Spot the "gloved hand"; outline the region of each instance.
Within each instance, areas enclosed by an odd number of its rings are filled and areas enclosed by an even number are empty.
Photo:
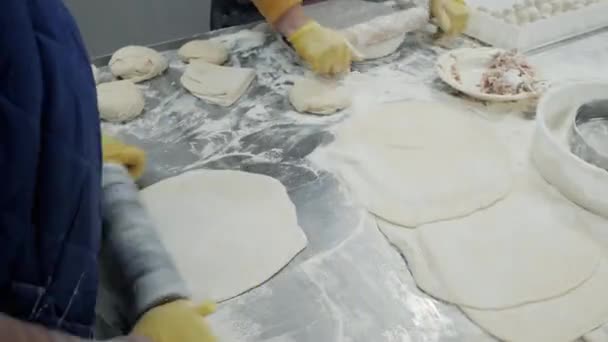
[[[187,300],[177,300],[151,309],[140,318],[133,330],[133,334],[143,336],[148,338],[153,342],[215,342],[216,340],[209,327],[203,318],[215,311],[215,304],[211,303],[205,303],[197,307]]]
[[[464,0],[430,0],[431,17],[435,19],[436,23],[440,28],[443,31],[448,35],[453,36],[462,34],[466,28],[469,16],[469,10]]]
[[[352,58],[352,54],[351,49],[346,40],[341,34],[333,30],[326,28],[311,20],[307,23],[303,25],[287,38],[300,57],[307,61],[315,72],[321,74],[338,74],[349,70]]]
[[[145,168],[145,155],[143,151],[136,147],[127,145],[113,138],[103,135],[102,140],[103,158],[104,162],[120,164],[126,167],[130,175],[136,180],[142,175]]]

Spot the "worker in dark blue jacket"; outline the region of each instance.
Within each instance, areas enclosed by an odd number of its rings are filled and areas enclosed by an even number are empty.
[[[142,173],[143,152],[109,139],[101,139],[95,86],[88,57],[76,25],[61,0],[2,0],[0,14],[0,179],[4,180],[0,192],[0,340],[13,342],[68,341],[94,337],[96,328],[115,328],[113,335],[109,333],[99,337],[111,337],[133,331],[149,342],[206,342],[215,341],[202,317],[210,311],[209,306],[195,307],[188,299],[189,295],[177,271],[156,235],[152,223],[137,199],[137,189],[131,177]],[[100,275],[115,287],[109,292],[103,285],[98,304],[98,256],[102,250],[110,266]],[[117,319],[117,308],[105,297],[123,296],[121,320]],[[128,341],[141,340],[133,335]]]
[[[76,27],[68,11],[57,0],[4,0],[0,12],[0,176],[5,182],[0,197],[0,310],[18,318],[37,322],[88,337],[93,322],[97,283],[97,257],[101,235],[101,172],[102,162],[95,88],[87,55]]]

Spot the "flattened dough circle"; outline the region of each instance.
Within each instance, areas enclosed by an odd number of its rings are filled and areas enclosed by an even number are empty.
[[[183,277],[189,285],[196,301],[208,299],[219,301],[231,298],[263,283],[284,267],[307,243],[306,237],[298,225],[295,208],[282,184],[273,178],[255,174],[233,171],[196,170],[162,181],[141,191],[142,201],[155,221],[162,240],[173,257]]]
[[[382,105],[375,109],[368,115],[355,116],[338,131],[335,143],[335,156],[340,162],[339,173],[351,189],[371,212],[391,222],[408,227],[415,227],[425,223],[464,216],[494,203],[508,194],[512,185],[512,174],[508,152],[488,126],[479,120],[446,106],[422,102],[404,102]]]
[[[417,285],[432,296],[453,303],[470,303],[486,300],[482,307],[510,304],[506,309],[482,309],[459,305],[465,314],[491,334],[505,341],[573,341],[608,320],[608,302],[600,300],[608,284],[607,261],[596,244],[587,234],[587,229],[596,231],[606,225],[604,220],[567,201],[537,175],[532,174],[527,183],[521,182],[509,197],[489,208],[482,210],[464,218],[425,225],[415,230],[405,229],[380,221],[379,226],[391,243],[404,253]],[[456,287],[448,281],[454,276],[461,277]],[[457,295],[456,288],[466,291]],[[445,266],[452,268],[445,273]],[[518,302],[526,304],[511,306]],[[544,290],[540,286],[547,286]]]
[[[583,232],[586,224],[576,213],[577,208],[560,196],[544,190],[547,186],[539,181],[522,185],[505,199],[490,207],[459,219],[428,224],[417,229],[418,240],[424,251],[422,256],[432,265],[435,273],[446,289],[444,300],[467,307],[482,309],[502,309],[547,299],[561,295],[579,286],[594,274],[600,260],[600,248]]]

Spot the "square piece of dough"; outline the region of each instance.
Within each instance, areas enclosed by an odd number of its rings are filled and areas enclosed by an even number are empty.
[[[230,106],[236,102],[245,92],[255,77],[255,70],[248,68],[227,67],[215,65],[199,60],[192,60],[190,64],[186,69],[180,80],[182,85],[186,89],[195,96],[213,104],[217,104],[221,106]]]

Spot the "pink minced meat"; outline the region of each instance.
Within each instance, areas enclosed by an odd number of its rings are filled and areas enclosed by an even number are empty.
[[[515,51],[496,53],[489,66],[487,71],[483,73],[480,84],[481,91],[488,94],[507,95],[515,95],[527,92],[535,92],[534,86],[536,82],[535,77],[535,72],[523,55],[519,54]]]

